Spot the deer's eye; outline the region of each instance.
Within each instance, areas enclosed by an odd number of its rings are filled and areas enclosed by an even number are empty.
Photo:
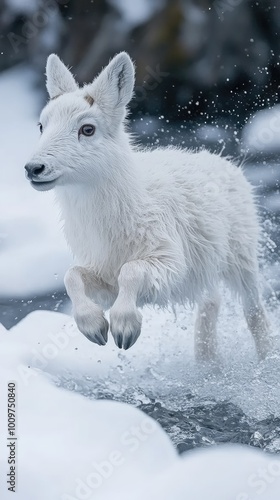
[[[41,123],[38,123],[39,128],[41,135],[43,131],[43,127]]]
[[[90,136],[94,135],[95,131],[95,126],[90,124],[86,124],[82,126],[81,127],[79,130],[79,136],[82,135],[89,137]]]

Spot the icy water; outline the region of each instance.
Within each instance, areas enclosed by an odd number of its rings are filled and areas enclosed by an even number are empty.
[[[145,310],[142,339],[130,353],[115,352],[115,360],[111,365],[104,355],[94,354],[92,361],[92,369],[85,373],[69,369],[52,375],[57,385],[92,399],[112,399],[125,402],[136,406],[158,421],[169,435],[179,452],[198,447],[230,442],[247,444],[261,448],[268,452],[280,453],[280,355],[276,351],[274,356],[262,363],[257,363],[252,340],[247,330],[240,305],[233,303],[228,293],[224,291],[224,303],[219,324],[219,345],[221,362],[219,368],[211,366],[198,366],[193,358],[193,312],[179,308],[175,319],[171,311],[164,312]],[[268,163],[265,158],[253,163],[247,162],[246,171],[248,177],[258,188],[260,210],[264,232],[262,268],[264,279],[264,293],[277,345],[279,344],[280,320],[280,199],[279,191],[280,169],[278,161],[274,158]],[[41,308],[62,311],[69,305],[63,291],[44,297],[21,301],[11,301],[1,306],[1,311],[4,315],[6,326],[10,327],[32,310]],[[147,122],[147,132],[146,143],[155,142],[162,144],[164,140],[159,131],[156,142],[152,123]],[[182,144],[179,127],[174,134],[172,142]],[[235,153],[234,143],[230,142],[225,145],[231,155]],[[187,134],[184,146],[196,145]],[[218,149],[215,137],[213,144],[209,143],[211,149]]]
[[[245,413],[239,406],[229,401],[216,401],[213,397],[203,398],[191,393],[185,393],[171,394],[166,398],[154,396],[152,389],[147,393],[136,387],[130,390],[120,392],[117,397],[113,386],[110,390],[110,384],[108,380],[108,388],[96,385],[92,382],[94,389],[88,387],[89,381],[86,382],[80,379],[72,380],[63,379],[56,382],[58,386],[79,392],[85,396],[95,399],[111,399],[132,404],[160,423],[170,437],[180,454],[193,448],[226,443],[239,443],[257,447],[269,452],[280,453],[280,417],[272,415],[260,420]],[[267,394],[260,394],[260,405]],[[278,385],[277,389],[279,394],[280,389]]]

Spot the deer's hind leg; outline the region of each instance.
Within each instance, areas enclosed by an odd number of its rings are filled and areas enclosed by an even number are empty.
[[[195,355],[198,361],[215,361],[217,357],[217,333],[216,328],[219,310],[220,308],[220,294],[216,291],[211,294],[209,293],[199,302],[197,316],[195,324]]]
[[[269,323],[264,306],[261,301],[259,290],[257,272],[256,274],[246,271],[243,276],[241,295],[244,313],[248,327],[254,339],[259,359],[263,359],[271,352],[272,346]]]

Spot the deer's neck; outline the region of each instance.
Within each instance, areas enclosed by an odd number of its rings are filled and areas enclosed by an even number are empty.
[[[144,194],[141,189],[141,184],[137,179],[136,171],[131,163],[132,156],[120,159],[114,165],[110,165],[111,173],[96,186],[92,183],[73,186],[61,187],[57,193],[64,223],[65,236],[79,265],[92,267],[106,280],[114,279],[113,275],[117,272],[123,263],[129,258],[130,244],[137,229],[141,223],[141,217],[144,201]]]

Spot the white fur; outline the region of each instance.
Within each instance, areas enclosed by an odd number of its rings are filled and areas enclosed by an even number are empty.
[[[135,342],[141,332],[141,315],[137,308],[149,303],[164,307],[169,304],[198,303],[199,308],[196,326],[196,353],[200,359],[214,358],[216,351],[216,324],[219,302],[217,290],[221,279],[242,298],[247,323],[254,337],[260,358],[269,352],[269,330],[264,310],[259,298],[257,252],[259,228],[251,187],[245,178],[241,168],[224,158],[206,151],[194,152],[172,148],[151,150],[138,150],[133,146],[124,126],[125,108],[132,96],[134,81],[133,65],[127,53],[121,53],[113,59],[107,68],[89,85],[78,89],[70,72],[55,55],[50,56],[47,66],[47,80],[50,97],[60,96],[49,103],[43,111],[40,120],[43,126],[43,133],[31,164],[45,164],[45,170],[38,178],[41,182],[54,181],[46,184],[32,183],[35,188],[43,190],[55,187],[65,225],[65,235],[78,264],[68,271],[64,281],[73,305],[75,319],[80,330],[93,342],[105,345],[109,326],[102,310],[110,308],[110,329],[118,346],[128,348]],[[95,124],[96,131],[92,137],[78,136],[78,131],[83,124]],[[84,99],[87,94],[95,100],[92,106]]]

